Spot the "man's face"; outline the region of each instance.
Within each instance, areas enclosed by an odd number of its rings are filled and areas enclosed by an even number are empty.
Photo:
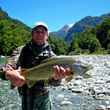
[[[48,33],[45,29],[44,27],[40,26],[38,26],[34,31],[33,29],[32,36],[33,41],[39,45],[41,45],[45,43],[47,41],[48,37]]]

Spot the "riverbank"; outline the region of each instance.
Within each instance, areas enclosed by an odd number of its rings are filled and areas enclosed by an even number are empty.
[[[86,79],[81,76],[77,76],[72,79],[69,83],[65,83],[63,82],[61,86],[55,87],[50,87],[50,93],[53,106],[53,109],[51,110],[96,110],[96,108],[100,105],[102,105],[106,107],[110,105],[110,65],[110,55],[75,55],[74,58],[79,61],[82,62],[92,65],[93,68],[88,71],[88,75],[89,73],[91,76],[91,78],[88,78]],[[9,82],[0,80],[0,88],[3,88],[1,89],[0,90],[0,94],[3,94],[1,95],[0,96],[0,106],[1,108],[5,106],[11,108],[9,107],[13,108],[10,110],[19,110],[21,106],[21,101],[18,93],[16,89],[14,90],[10,89],[9,87],[10,83]],[[8,108],[7,110],[9,110]]]
[[[110,105],[110,56],[108,55],[79,55],[81,56],[77,55],[73,57],[80,62],[84,62],[88,64],[92,65],[93,68],[88,71],[88,75],[89,73],[91,76],[91,78],[88,78],[86,79],[81,76],[77,76],[70,82],[59,87],[53,89],[56,89],[54,90],[52,90],[53,97],[54,102],[58,109],[61,110],[61,108],[65,108],[65,105],[68,106],[68,110],[97,110],[95,109],[99,107],[99,105],[102,105],[106,107]],[[57,104],[55,103],[58,102]],[[54,94],[53,92],[54,91]]]

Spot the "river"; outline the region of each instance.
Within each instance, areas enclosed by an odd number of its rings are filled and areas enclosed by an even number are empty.
[[[87,74],[91,74],[92,77],[86,79],[82,77],[79,77],[79,76],[75,78],[68,83],[62,83],[61,86],[55,87],[49,87],[50,93],[50,97],[52,101],[52,110],[95,110],[100,106],[104,106],[105,108],[109,106],[110,106],[110,55],[77,55],[79,56],[74,56],[75,58],[76,59],[80,61],[85,62],[93,66],[93,68],[87,72],[89,73]],[[0,110],[21,110],[21,99],[17,91],[17,88],[13,89],[10,88],[10,83],[11,82],[7,81],[0,80]],[[78,89],[75,89],[76,88]]]

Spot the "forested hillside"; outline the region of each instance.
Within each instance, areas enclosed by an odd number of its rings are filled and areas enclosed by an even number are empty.
[[[77,33],[72,36],[73,38],[68,51],[69,51],[69,53],[71,52],[73,54],[81,53],[92,54],[92,53],[99,54],[110,54],[110,18],[105,19],[101,24],[100,24],[93,28],[86,28],[86,30],[80,33]]]
[[[59,55],[62,54],[110,54],[110,19],[108,14],[108,17],[102,16],[103,18],[103,22],[99,24],[93,26],[95,27],[91,27],[87,26],[81,33],[77,32],[71,35],[72,39],[71,43],[70,44],[66,44],[68,43],[59,35],[63,35],[61,34],[57,35],[57,34],[50,33],[49,36],[49,42],[51,45],[54,52]],[[0,8],[0,55],[9,55],[11,54],[13,50],[22,45],[23,45],[31,39],[31,28],[22,22],[16,19],[11,18],[7,13]],[[93,21],[89,21],[89,17],[87,22],[91,22]]]
[[[13,52],[11,51],[17,47],[22,45],[26,42],[31,38],[30,36],[31,28],[24,24],[18,20],[12,18],[8,16],[9,15],[0,8],[0,54],[4,55],[8,55],[12,53]]]

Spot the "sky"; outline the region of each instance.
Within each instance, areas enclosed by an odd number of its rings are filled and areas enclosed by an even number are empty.
[[[103,14],[110,13],[110,0],[0,0],[0,6],[2,9],[3,10],[7,12],[9,16],[15,19],[17,19],[21,21],[25,24],[31,27],[33,27],[34,26],[36,22],[41,21],[45,22],[48,26],[49,27],[49,31],[57,31],[61,28],[66,24],[73,24],[78,21],[87,16],[99,16]]]

